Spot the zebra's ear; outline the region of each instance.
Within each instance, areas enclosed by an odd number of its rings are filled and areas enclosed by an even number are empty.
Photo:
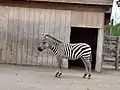
[[[47,36],[43,33],[39,36],[42,38],[46,37]]]
[[[43,39],[44,38],[48,38],[49,35],[47,34],[42,34]]]
[[[49,38],[47,37],[50,35],[46,34],[44,36],[45,38]]]
[[[42,34],[43,38],[45,35],[43,32]]]

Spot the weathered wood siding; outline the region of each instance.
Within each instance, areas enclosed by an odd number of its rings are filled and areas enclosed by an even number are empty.
[[[24,65],[43,65],[56,66],[57,64],[57,60],[56,59],[49,50],[45,50],[45,51],[41,53],[36,50],[39,43],[39,38],[40,34],[44,33],[48,33],[58,39],[64,42],[68,43],[70,42],[70,38],[71,26],[80,27],[86,27],[99,28],[103,28],[104,17],[104,13],[96,10],[97,11],[91,11],[86,8],[83,10],[79,9],[75,11],[76,10],[66,9],[67,10],[62,9],[52,8],[53,9],[34,8],[14,7],[10,6],[12,7],[1,6],[0,12],[3,10],[2,14],[0,14],[0,23],[1,21],[0,28],[1,26],[0,33],[0,62],[3,63],[10,63]],[[68,67],[68,62],[66,59],[63,64],[63,67]],[[6,10],[2,9],[5,8],[6,8]],[[101,32],[100,36],[102,34]],[[99,54],[99,49],[98,52]]]
[[[40,34],[44,33],[48,33],[53,36],[60,40],[65,42],[69,42],[70,30],[71,25],[70,24],[71,15],[71,11],[67,10],[62,10],[48,9],[32,8],[8,7],[7,10],[7,12],[4,12],[5,15],[0,17],[3,17],[4,17],[4,18],[0,20],[2,28],[0,30],[0,45],[2,50],[1,52],[2,54],[0,55],[1,57],[1,62],[18,64],[37,65],[47,65],[56,66],[56,58],[47,50],[42,53],[40,53],[36,50],[37,46],[39,43],[39,38]],[[64,67],[67,67],[68,65],[67,61],[63,63]],[[5,18],[4,16],[6,15],[6,17]]]
[[[8,8],[6,7],[0,6],[0,61],[2,61],[4,55],[3,54],[3,49],[6,49],[7,42],[6,44],[7,40],[6,37],[7,39],[7,27],[8,19],[7,21],[8,13]],[[4,52],[6,52],[5,50]]]
[[[71,17],[72,15],[71,20],[72,21],[71,24],[72,26],[83,27],[87,27],[91,28],[89,27],[94,28],[103,28],[104,23],[103,25],[104,20],[103,22],[104,18],[104,13],[102,12],[93,12],[87,11],[89,12],[85,11],[72,11]]]

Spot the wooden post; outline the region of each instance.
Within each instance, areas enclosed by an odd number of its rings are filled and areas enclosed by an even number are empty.
[[[115,66],[115,70],[118,70],[119,60],[119,48],[120,50],[119,45],[120,37],[117,37],[116,44],[117,44],[116,57]]]
[[[4,50],[0,49],[0,63],[2,63],[2,51]]]
[[[0,62],[2,59],[2,49],[0,49]]]
[[[103,48],[104,34],[104,30],[105,29],[101,28],[98,30],[98,34],[97,45],[96,58],[96,62],[95,71],[97,72],[101,72],[102,68],[102,63],[103,59],[102,61],[103,57],[102,59],[103,52]]]

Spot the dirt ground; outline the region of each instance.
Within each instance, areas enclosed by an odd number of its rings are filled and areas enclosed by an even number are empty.
[[[81,78],[84,73],[84,71],[82,70],[71,70],[65,69],[63,70],[63,74],[62,78],[55,78],[54,75],[56,68],[50,67],[36,67],[24,66],[6,65],[0,64],[0,90],[120,90],[120,71],[104,71],[101,73],[97,73],[93,72],[92,77],[90,80],[85,79]]]

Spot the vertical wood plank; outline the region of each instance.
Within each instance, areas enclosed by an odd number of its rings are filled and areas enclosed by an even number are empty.
[[[0,26],[0,64],[2,60],[2,45],[1,40],[2,42],[2,23]],[[1,14],[0,17],[0,24],[2,20],[1,19]],[[1,6],[0,8],[1,9]],[[1,11],[2,10],[0,10],[0,11]]]
[[[14,10],[11,6],[9,16],[8,26],[7,39],[7,56],[6,56],[8,64],[9,63],[13,63],[14,61],[13,62],[14,58],[13,60],[14,56],[13,58],[14,54],[13,51],[14,53],[13,48],[14,50],[13,45],[13,34],[12,36],[13,27],[12,29],[13,23],[13,15],[14,11],[12,10]]]
[[[9,19],[8,27],[8,31],[11,31],[8,33],[11,33],[10,37],[11,37],[10,43],[11,41],[10,49],[9,47],[10,53],[9,53],[11,57],[10,59],[9,57],[9,63],[15,63],[15,59],[17,58],[14,57],[16,54],[14,46],[15,45],[14,40],[15,33],[14,32],[14,26],[13,28],[14,24],[14,19],[15,21],[14,16],[15,15],[13,15],[15,11],[14,10],[16,9],[12,8],[11,7],[12,12],[10,12],[9,17],[10,21]]]
[[[120,37],[117,37],[117,42],[116,40],[117,45],[116,48],[117,46],[116,53],[116,57],[115,66],[115,70],[118,70],[119,62],[119,52],[120,48],[119,44],[120,40]]]
[[[41,9],[37,9],[38,16],[35,18],[38,19],[38,23],[37,34],[37,38],[36,43],[37,41],[36,45],[36,49],[37,57],[37,63],[36,61],[37,65],[40,65],[42,61],[42,53],[40,53],[37,49],[38,46],[40,42],[38,41],[40,40],[41,28],[40,29],[41,25],[40,23],[41,21],[41,17],[40,19],[42,11]]]
[[[75,18],[81,17],[79,18],[79,22],[78,25],[80,23],[81,26],[85,26],[84,21],[84,17],[85,17],[82,10],[81,12],[80,10],[79,14],[80,15]],[[71,17],[72,17],[72,16],[71,15]],[[72,21],[72,20],[71,19],[71,21]]]
[[[22,32],[23,28],[22,30],[21,18],[22,19],[21,15],[20,11],[21,12],[21,8],[17,7],[19,8],[16,8],[17,12],[17,18],[16,19],[18,23],[17,31],[18,29],[17,36],[17,64],[21,64],[21,60],[22,60],[21,56],[21,52],[22,46],[21,47],[22,41],[21,43],[22,37]],[[22,13],[23,15],[24,13],[25,12]]]
[[[87,26],[87,22],[88,12],[83,12],[83,26]]]
[[[65,33],[65,41],[66,43],[70,43],[70,38],[71,26],[71,11],[66,11],[66,22],[65,26],[66,24]]]
[[[61,21],[60,34],[60,40],[63,42],[65,42],[65,34],[64,36],[65,30],[65,21],[66,17],[65,19],[66,13],[66,11],[64,10],[62,11],[61,12],[61,17],[60,21],[61,19],[60,23]]]
[[[22,65],[22,63],[24,59],[24,53],[23,49],[24,51],[23,46],[23,38],[24,32],[24,28],[25,20],[24,22],[25,18],[25,15],[24,17],[25,13],[24,8],[20,8],[19,13],[19,20],[18,18],[19,22],[19,42],[18,40],[19,44],[19,52],[18,50],[19,56],[19,60],[20,62],[18,63]]]
[[[7,12],[6,10],[7,14],[5,18],[5,22],[6,20],[5,24],[6,23],[4,27],[5,27],[5,39],[3,39],[5,43],[4,46],[4,50],[4,54],[1,55],[3,55],[3,59],[6,63],[6,58],[5,60],[6,56],[6,53],[5,53],[7,50],[6,51],[7,43],[7,38],[8,26],[7,28],[8,22],[8,18],[10,10],[7,6]]]
[[[44,18],[45,22],[44,20],[45,24],[45,34],[48,34],[49,32],[49,25],[50,21],[49,23],[50,17],[50,12],[52,12],[48,9],[45,9],[45,17]],[[44,60],[44,64],[47,65],[48,65],[48,50],[47,48],[44,52],[43,56]]]
[[[92,27],[99,28],[98,23],[99,22],[98,19],[98,14],[99,13],[96,12],[92,13],[92,17],[93,19],[91,21]]]
[[[18,42],[19,38],[19,19],[18,21],[19,15],[19,8],[14,8],[14,23],[13,27],[16,26],[14,29],[15,33],[15,38],[14,36],[15,43],[16,57],[16,63],[17,65],[20,61],[19,60],[19,55],[18,50],[19,50],[18,46],[19,40]]]
[[[22,63],[26,65],[28,64],[28,42],[29,38],[28,40],[29,36],[28,26],[29,28],[28,24],[29,26],[29,13],[28,8],[25,8],[25,21],[24,30],[24,34],[23,38],[24,38],[23,42],[24,46],[24,50],[25,54],[24,52],[25,59],[26,60]]]
[[[60,14],[60,10],[56,10],[55,23],[55,38],[59,40],[60,38],[60,34],[59,36],[61,24],[60,20],[61,18]]]
[[[71,21],[72,25],[73,26],[84,26],[83,20],[84,14],[83,16],[83,11],[72,11],[71,14],[71,19],[72,23]]]
[[[29,29],[28,29],[30,34],[29,35],[29,46],[28,44],[29,49],[28,47],[29,53],[28,51],[29,55],[28,53],[29,57],[29,64],[32,65],[32,61],[33,49],[33,37],[34,33],[33,29],[34,25],[33,27],[34,23],[34,12],[32,8],[30,8],[29,15],[30,13],[29,25]]]
[[[43,34],[45,31],[44,32],[45,28],[45,19],[44,21],[45,17],[45,9],[40,9],[41,14],[40,12],[39,26],[39,35]],[[39,65],[43,65],[44,63],[43,59],[44,61],[43,57],[44,53],[42,53],[44,52],[40,53],[38,61],[39,63]]]
[[[48,33],[47,29],[48,31],[48,19],[47,15],[48,15],[47,9],[45,9],[44,18],[44,34],[47,34]],[[43,65],[47,65],[47,49],[42,52],[43,53],[43,57],[42,55],[43,59]]]
[[[14,35],[13,39],[14,37],[14,43],[13,47],[14,45],[15,58],[15,64],[19,63],[18,62],[18,54],[19,56],[18,51],[18,46],[19,32],[19,20],[18,22],[19,13],[18,8],[15,8],[14,6],[14,22],[13,26],[14,28],[13,29]]]
[[[9,32],[7,28],[6,34],[6,47],[4,56],[6,61],[7,64],[8,62],[8,34],[9,36],[8,32]],[[10,11],[11,13],[11,8],[8,9],[10,9],[8,15],[8,23],[7,27],[8,27],[9,23],[9,19],[10,21],[9,16]]]
[[[5,42],[4,47],[2,53],[2,61],[3,59],[6,64],[7,60],[7,56],[6,58],[7,54],[7,36],[8,32],[7,34],[8,28],[7,30],[8,26],[7,28],[8,23],[8,19],[9,13],[10,10],[8,10],[6,16],[7,17],[6,20],[5,24],[6,22],[5,26],[4,26],[2,22],[1,24],[2,26],[1,27],[3,31],[3,27],[5,27],[5,37],[4,42]],[[1,21],[2,21],[2,20],[1,19]]]
[[[30,39],[29,41],[30,37],[30,9],[27,8],[27,12],[26,10],[27,14],[27,17],[26,15],[27,19],[26,25],[27,23],[26,27],[27,37],[27,47],[26,50],[27,48],[26,53],[26,61],[28,66],[30,63],[29,50],[30,47],[29,46],[30,42],[29,44]]]
[[[26,60],[26,55],[25,50],[26,44],[25,40],[27,39],[25,39],[27,35],[25,35],[25,31],[26,19],[25,17],[26,13],[26,9],[25,8],[21,8],[20,12],[20,16],[21,20],[20,21],[22,33],[21,31],[22,35],[21,36],[21,62],[20,62],[23,66],[25,64]]]
[[[51,34],[50,26],[53,20],[51,20],[51,16],[52,10],[48,9],[47,8],[47,12],[46,15],[47,13],[46,17],[47,17],[46,21],[47,23],[45,27],[46,27],[45,30],[46,33],[48,33],[50,36]],[[47,57],[46,55],[47,59],[47,65],[50,66],[51,64],[50,60],[51,62],[52,60],[51,52],[48,50],[47,51]],[[53,19],[54,19],[54,18],[53,17]],[[46,31],[47,31],[47,32],[46,32]]]
[[[57,13],[55,8],[54,11],[54,23],[53,21],[54,25],[53,28],[54,26],[53,31],[53,35],[56,39],[56,17]],[[57,60],[55,56],[54,55],[53,53],[52,62],[53,66],[57,66]]]
[[[55,21],[55,10],[54,9],[50,11],[50,15],[49,26],[49,34],[54,37],[54,27],[55,23],[54,25]],[[49,51],[48,54],[49,52],[49,57],[47,58],[49,58],[48,62],[50,66],[54,66],[53,62],[54,60],[53,61],[54,57],[53,53]]]
[[[94,12],[88,12],[87,19],[86,17],[87,22],[85,23],[87,23],[87,27],[94,27],[96,25],[93,25],[93,22],[95,22],[95,17],[94,19],[95,15],[94,17]]]
[[[5,32],[3,31],[4,29],[3,30],[4,22],[6,21],[4,19],[0,12],[0,22],[1,24],[0,24],[0,64],[2,62],[2,49],[4,49],[2,48],[2,42],[3,42],[3,33]],[[2,9],[3,7],[0,6],[0,9]],[[1,11],[1,10],[0,10]]]
[[[26,21],[25,24],[26,22],[25,29],[25,35],[26,35],[25,39],[26,43],[25,42],[26,46],[25,44],[26,48],[25,47],[26,51],[25,49],[26,53],[26,63],[28,66],[29,60],[29,51],[28,53],[29,49],[29,46],[28,48],[29,44],[29,19],[30,17],[29,10],[30,9],[26,8],[26,14],[25,19],[26,17]]]
[[[0,25],[0,64],[2,60],[2,42],[1,44],[2,40],[2,31],[3,33],[2,29],[2,25],[1,23]],[[1,14],[0,16],[0,24],[1,22],[2,21],[1,18]],[[0,8],[1,9],[1,6]],[[0,11],[1,11],[2,10],[0,10]]]
[[[32,64],[34,65],[38,65],[37,61],[38,63],[38,55],[37,48],[39,35],[38,33],[39,33],[38,27],[40,26],[38,26],[39,22],[38,24],[39,20],[39,9],[35,9],[34,16],[34,34],[33,47],[33,60],[32,58],[33,62]]]
[[[60,34],[60,40],[62,40],[62,42],[66,43],[66,32],[67,34],[69,30],[67,30],[67,11],[63,10],[61,13],[61,21]],[[67,62],[67,60],[63,60],[62,68],[63,66],[64,68],[65,62]],[[71,18],[71,17],[70,16],[70,18]]]
[[[35,9],[33,9],[31,10],[32,14],[32,18],[33,18],[31,22],[32,25],[33,23],[32,30],[32,44],[31,42],[32,46],[31,50],[32,49],[31,53],[32,51],[31,56],[31,65],[35,65],[35,61],[36,63],[34,56],[34,46],[35,42],[34,44],[35,40]]]
[[[97,23],[99,27],[99,28],[104,27],[104,13],[100,12],[99,11],[97,16],[99,17],[97,17],[98,23]]]
[[[29,18],[28,23],[27,32],[29,33],[28,40],[28,55],[27,64],[30,65],[32,64],[31,57],[32,59],[32,37],[33,33],[32,35],[33,29],[33,23],[32,23],[34,16],[33,17],[34,13],[32,12],[32,8],[28,9],[29,11]]]
[[[65,24],[65,35],[64,33],[65,37],[65,41],[66,43],[70,43],[70,39],[71,27],[71,11],[66,11],[66,15]],[[68,60],[64,60],[63,63],[63,67],[68,68]]]
[[[0,6],[0,24],[1,22],[0,27],[0,63],[2,63],[6,62],[5,57],[6,59],[6,53],[5,55],[6,49],[6,36],[7,32],[6,34],[7,28],[8,14],[8,8],[5,6]]]
[[[35,10],[34,15],[34,28],[33,29],[34,31],[33,38],[34,36],[33,41],[33,52],[32,65],[38,65],[38,54],[37,50],[36,52],[38,43],[39,33],[39,12],[40,14],[39,9],[35,9],[34,12]]]
[[[55,16],[54,29],[54,37],[59,40],[60,36],[59,38],[60,35],[59,34],[61,25],[60,24],[60,18],[61,20],[60,14],[60,10],[55,10]],[[55,56],[53,59],[53,65],[56,66],[57,66],[57,61]]]

